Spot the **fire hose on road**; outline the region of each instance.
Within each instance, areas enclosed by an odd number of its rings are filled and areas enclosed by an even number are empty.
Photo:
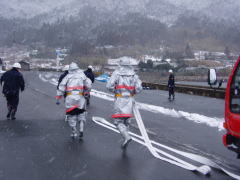
[[[240,176],[230,172],[209,159],[206,158],[199,155],[194,154],[177,150],[177,149],[172,148],[149,139],[148,135],[136,103],[135,104],[133,108],[135,118],[142,136],[140,136],[134,133],[130,132],[134,141],[142,145],[146,146],[154,157],[158,159],[162,160],[175,165],[179,167],[183,168],[187,170],[198,172],[205,175],[209,174],[211,171],[211,167],[222,171],[228,175],[236,179],[240,180]],[[93,121],[97,124],[113,131],[119,133],[115,126],[103,118],[99,117],[92,117]],[[174,153],[202,164],[203,165],[199,167],[189,163],[160,149],[159,148],[159,147],[163,148]],[[152,146],[154,145],[158,147],[156,147]]]

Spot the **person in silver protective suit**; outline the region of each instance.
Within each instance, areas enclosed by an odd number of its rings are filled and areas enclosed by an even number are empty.
[[[69,65],[65,65],[62,69],[63,72],[60,76],[58,80],[57,90],[59,87],[59,85],[64,78],[66,76],[67,76],[69,68]],[[67,122],[67,114],[65,117],[65,122]],[[66,93],[64,96],[65,99],[66,95]]]
[[[126,58],[122,58],[119,64],[119,68],[114,71],[111,77],[106,86],[108,90],[114,93],[115,95],[115,100],[114,109],[115,113],[111,117],[115,119],[114,123],[118,129],[124,139],[124,140],[121,146],[122,149],[126,149],[126,148],[131,140],[132,140],[130,135],[129,134],[128,129],[129,131],[130,118],[133,117],[133,106],[135,102],[134,95],[141,92],[142,88],[142,83],[138,76],[134,71],[134,70],[130,64],[130,60]]]
[[[84,125],[86,121],[86,101],[84,97],[84,93],[88,91],[91,87],[91,81],[86,76],[83,71],[79,69],[78,65],[75,63],[71,63],[69,67],[69,72],[67,76],[63,78],[63,79],[59,85],[56,98],[57,100],[57,104],[59,104],[59,99],[61,99],[66,93],[65,105],[66,109],[66,113],[68,120],[69,126],[70,126],[72,130],[71,136],[74,140],[78,136],[77,125],[79,122],[79,138],[82,139],[83,135]]]

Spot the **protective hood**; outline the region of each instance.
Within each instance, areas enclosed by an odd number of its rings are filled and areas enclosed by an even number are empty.
[[[69,72],[73,72],[77,70],[79,70],[79,68],[77,64],[73,62],[69,65]]]
[[[119,68],[118,69],[116,72],[117,74],[122,75],[129,75],[127,76],[135,75],[135,73],[134,69],[130,66],[122,66]]]
[[[69,69],[69,65],[65,65],[62,69],[64,71],[68,71]]]
[[[130,66],[131,64],[131,62],[129,58],[127,57],[122,57],[119,62],[119,65],[122,66]]]
[[[139,78],[135,73],[133,68],[130,66],[120,66],[122,67],[116,69],[113,73],[106,86],[108,90],[114,93],[115,94],[114,113],[111,118],[128,118],[133,116],[132,112],[134,101],[134,95],[142,90],[142,83]]]

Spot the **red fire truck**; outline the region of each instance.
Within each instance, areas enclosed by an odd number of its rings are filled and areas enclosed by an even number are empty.
[[[239,57],[233,69],[229,78],[226,90],[225,101],[225,118],[224,127],[227,131],[227,132],[223,137],[223,144],[229,149],[237,153],[238,154],[238,158],[240,158],[240,57]]]

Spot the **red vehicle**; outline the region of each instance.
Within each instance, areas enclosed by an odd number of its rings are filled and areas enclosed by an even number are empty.
[[[240,57],[239,57],[232,71],[228,81],[225,98],[225,119],[224,126],[227,131],[227,132],[223,137],[223,142],[226,147],[231,150],[237,153],[238,154],[238,158],[240,158]]]

